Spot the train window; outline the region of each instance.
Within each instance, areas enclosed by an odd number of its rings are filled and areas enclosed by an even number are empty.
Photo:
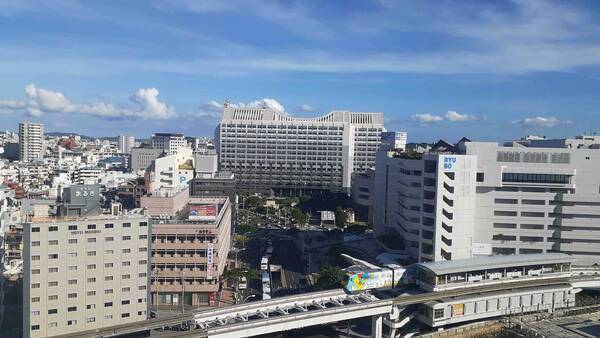
[[[444,316],[444,310],[443,308],[441,309],[434,309],[434,319],[436,319],[443,318]]]

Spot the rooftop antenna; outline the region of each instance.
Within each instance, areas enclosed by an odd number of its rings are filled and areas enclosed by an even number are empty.
[[[225,99],[223,106],[224,104],[224,108],[229,108],[229,104],[230,106],[229,101],[227,98],[226,101]]]

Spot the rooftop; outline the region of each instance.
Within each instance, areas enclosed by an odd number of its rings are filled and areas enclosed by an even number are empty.
[[[438,276],[452,273],[509,267],[528,265],[562,263],[568,263],[574,260],[570,255],[562,253],[547,253],[543,254],[502,255],[479,257],[464,259],[423,263],[418,263],[416,267],[426,269],[431,271]]]

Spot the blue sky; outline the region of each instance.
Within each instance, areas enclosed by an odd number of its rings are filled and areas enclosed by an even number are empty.
[[[532,0],[514,1],[316,1],[229,0],[225,1],[180,0],[132,1],[0,1],[0,129],[15,130],[20,120],[42,121],[48,131],[69,131],[95,136],[109,136],[124,133],[146,138],[153,132],[181,132],[193,136],[213,135],[223,101],[250,106],[265,103],[294,115],[312,116],[338,109],[384,112],[387,129],[409,131],[409,141],[455,140],[464,135],[476,140],[504,140],[534,133],[558,138],[600,128],[600,5],[596,1],[554,2]]]

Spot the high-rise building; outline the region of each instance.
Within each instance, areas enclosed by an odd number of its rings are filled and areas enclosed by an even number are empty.
[[[351,176],[353,172],[363,172],[374,165],[375,154],[380,143],[381,132],[383,131],[383,113],[365,113],[345,111],[335,111],[323,116],[311,118],[292,117],[286,114],[272,109],[242,108],[225,107],[217,132],[220,170],[233,172],[241,189],[263,190],[312,189],[348,192],[351,184]]]
[[[161,149],[168,155],[173,155],[177,153],[180,148],[183,148],[188,146],[187,140],[185,138],[183,134],[171,133],[157,133],[152,136],[151,141],[152,148],[157,149]]]
[[[501,146],[492,142],[472,142],[465,139],[455,145],[440,141],[427,154],[382,151],[378,153],[373,196],[375,232],[379,235],[389,236],[402,244],[410,256],[419,261],[437,261],[484,255],[562,252],[575,256],[582,265],[600,264],[600,179],[597,174],[600,166],[600,151],[598,143],[569,148],[568,144],[581,143],[572,138],[564,142],[535,140],[535,148],[527,142],[516,142]]]
[[[19,160],[27,162],[34,159],[43,157],[44,153],[43,142],[44,144],[44,128],[43,124],[35,123],[21,122],[19,125]]]
[[[135,145],[135,137],[132,136],[120,135],[118,137],[118,148],[120,153],[131,153],[131,151]]]
[[[151,164],[154,160],[160,157],[165,153],[162,149],[146,148],[133,148],[131,151],[131,165],[130,165],[132,172],[136,172],[146,170]]]
[[[73,333],[146,320],[149,314],[150,239],[151,225],[147,216],[139,215],[102,215],[82,218],[47,218],[24,223],[23,292],[23,331],[25,337],[43,337]]]

